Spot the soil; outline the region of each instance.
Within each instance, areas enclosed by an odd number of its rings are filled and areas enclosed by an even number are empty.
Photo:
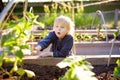
[[[59,67],[55,66],[46,66],[48,65],[44,66],[46,65],[42,66],[44,65],[29,64],[23,64],[23,68],[30,70],[33,70],[31,71],[35,72],[36,76],[31,78],[29,78],[25,75],[23,76],[21,80],[58,80],[59,77],[64,76],[65,72],[69,69],[68,67],[61,69]],[[120,78],[117,78],[117,79],[113,77],[113,73],[114,67],[117,65],[114,64],[109,65],[107,68],[107,65],[93,65],[94,69],[92,70],[95,74],[95,77],[99,80],[120,80]],[[9,67],[7,66],[7,68],[11,68]],[[5,75],[4,78],[6,77]]]
[[[96,77],[97,77],[98,80],[120,80],[120,78],[114,78],[113,75],[114,68],[116,67],[116,64],[112,64],[108,66],[106,65],[94,65],[94,67],[93,72],[94,72]]]
[[[55,66],[42,66],[38,65],[24,64],[24,68],[29,69],[35,72],[36,76],[32,78],[28,78],[25,76],[21,79],[24,80],[58,80],[59,77],[64,75],[65,73],[69,68],[67,68],[61,69]],[[94,76],[96,76],[98,80],[120,80],[120,78],[117,79],[113,78],[113,73],[114,67],[117,65],[114,64],[109,65],[107,68],[107,65],[96,65],[92,66],[94,67],[93,71],[96,75]]]

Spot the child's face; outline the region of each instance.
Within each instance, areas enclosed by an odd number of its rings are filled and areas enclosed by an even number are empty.
[[[59,39],[65,38],[64,37],[68,32],[68,28],[66,26],[60,25],[55,25],[53,28],[53,29],[55,32],[55,33]]]

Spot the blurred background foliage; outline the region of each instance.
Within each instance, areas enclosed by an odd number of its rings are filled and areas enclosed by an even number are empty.
[[[95,17],[96,14],[97,9],[98,10],[101,10],[105,18],[106,24],[108,29],[109,28],[115,28],[114,25],[114,17],[115,11],[116,9],[120,9],[120,2],[119,0],[115,0],[111,2],[107,2],[107,0],[75,0],[67,1],[57,2],[56,0],[56,2],[48,0],[48,2],[40,1],[42,2],[29,2],[31,0],[28,0],[28,5],[27,10],[28,11],[32,8],[33,13],[36,15],[36,14],[39,15],[38,21],[44,24],[45,26],[45,30],[46,28],[48,29],[52,29],[52,27],[54,20],[57,16],[62,15],[68,16],[70,17],[74,20],[76,29],[89,29],[93,28],[91,29],[97,28],[101,25],[100,21],[101,21],[99,16],[97,16]],[[24,7],[23,9],[24,4],[25,3],[21,2],[19,3],[18,3],[13,12],[13,15],[14,19],[18,19],[22,17],[24,15],[22,14]],[[86,6],[90,4],[92,4],[94,5]],[[119,15],[118,17],[119,21],[120,21]],[[94,21],[94,23],[93,20],[94,18],[96,19]],[[97,3],[98,3],[99,1],[99,4],[94,4]],[[6,5],[6,3],[3,4]],[[93,23],[93,24],[92,25],[92,21]],[[103,2],[105,3],[102,3]],[[72,9],[73,8],[75,9]]]

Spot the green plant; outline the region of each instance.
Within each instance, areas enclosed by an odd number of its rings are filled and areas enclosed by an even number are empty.
[[[105,35],[102,33],[100,33],[98,37],[97,35],[95,36],[96,35],[87,34],[75,33],[74,38],[74,39],[76,42],[85,41],[100,41],[104,39],[105,39]]]
[[[9,75],[9,77],[15,76],[13,74],[13,73],[17,73],[19,75],[19,79],[26,73],[28,77],[32,77],[35,76],[34,72],[31,71],[26,69],[22,68],[23,67],[19,65],[21,65],[25,54],[27,53],[31,53],[31,49],[30,45],[25,42],[28,41],[30,37],[31,33],[30,35],[31,28],[32,30],[32,25],[37,24],[41,25],[41,23],[37,22],[37,20],[38,16],[35,16],[33,13],[29,12],[28,12],[26,16],[26,18],[24,18],[24,17],[20,19],[17,21],[13,21],[9,22],[9,27],[6,29],[8,30],[6,34],[5,32],[2,36],[1,41],[1,48],[3,49],[3,53],[0,57],[0,68],[5,74]],[[13,64],[13,67],[9,70],[11,71],[6,71],[8,70],[3,68],[3,63],[5,62],[6,64],[9,63]],[[12,55],[12,57],[9,57],[9,55]]]
[[[43,30],[45,31],[41,31],[38,33],[37,34],[33,32],[33,33],[30,40],[27,42],[32,41],[34,42],[39,41],[47,36],[49,31],[47,30]]]
[[[44,8],[45,16],[41,16],[40,21],[44,23],[45,23],[46,26],[52,26],[55,18],[60,15],[64,15],[68,16],[72,18],[72,14],[71,16],[72,10],[72,2],[66,2],[68,3],[63,2],[59,3],[62,5],[60,6],[58,6],[58,3],[52,3],[52,4],[48,6],[49,5],[44,5]],[[81,4],[77,3],[77,10],[75,7],[75,25],[78,27],[85,26],[89,26],[93,23],[92,22],[93,19],[91,15],[86,16],[85,14],[84,16],[82,3]],[[96,20],[95,19],[94,23],[98,22]]]
[[[113,76],[116,78],[120,78],[120,60],[119,58],[116,62],[117,65],[114,69]]]
[[[70,56],[66,58],[65,59],[56,65],[61,68],[69,67],[69,69],[65,74],[64,76],[59,78],[59,80],[98,80],[94,77],[94,73],[91,71],[93,68],[93,67],[89,62],[85,60],[85,57],[79,56]]]
[[[116,78],[120,78],[120,60],[119,58],[116,62],[117,65],[114,69],[113,76]],[[115,40],[118,35],[119,35],[120,31],[119,29],[115,32],[114,32],[113,36],[114,34],[114,38]]]

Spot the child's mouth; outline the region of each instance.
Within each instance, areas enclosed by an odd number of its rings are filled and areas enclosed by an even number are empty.
[[[60,35],[60,32],[58,32],[56,33]]]

